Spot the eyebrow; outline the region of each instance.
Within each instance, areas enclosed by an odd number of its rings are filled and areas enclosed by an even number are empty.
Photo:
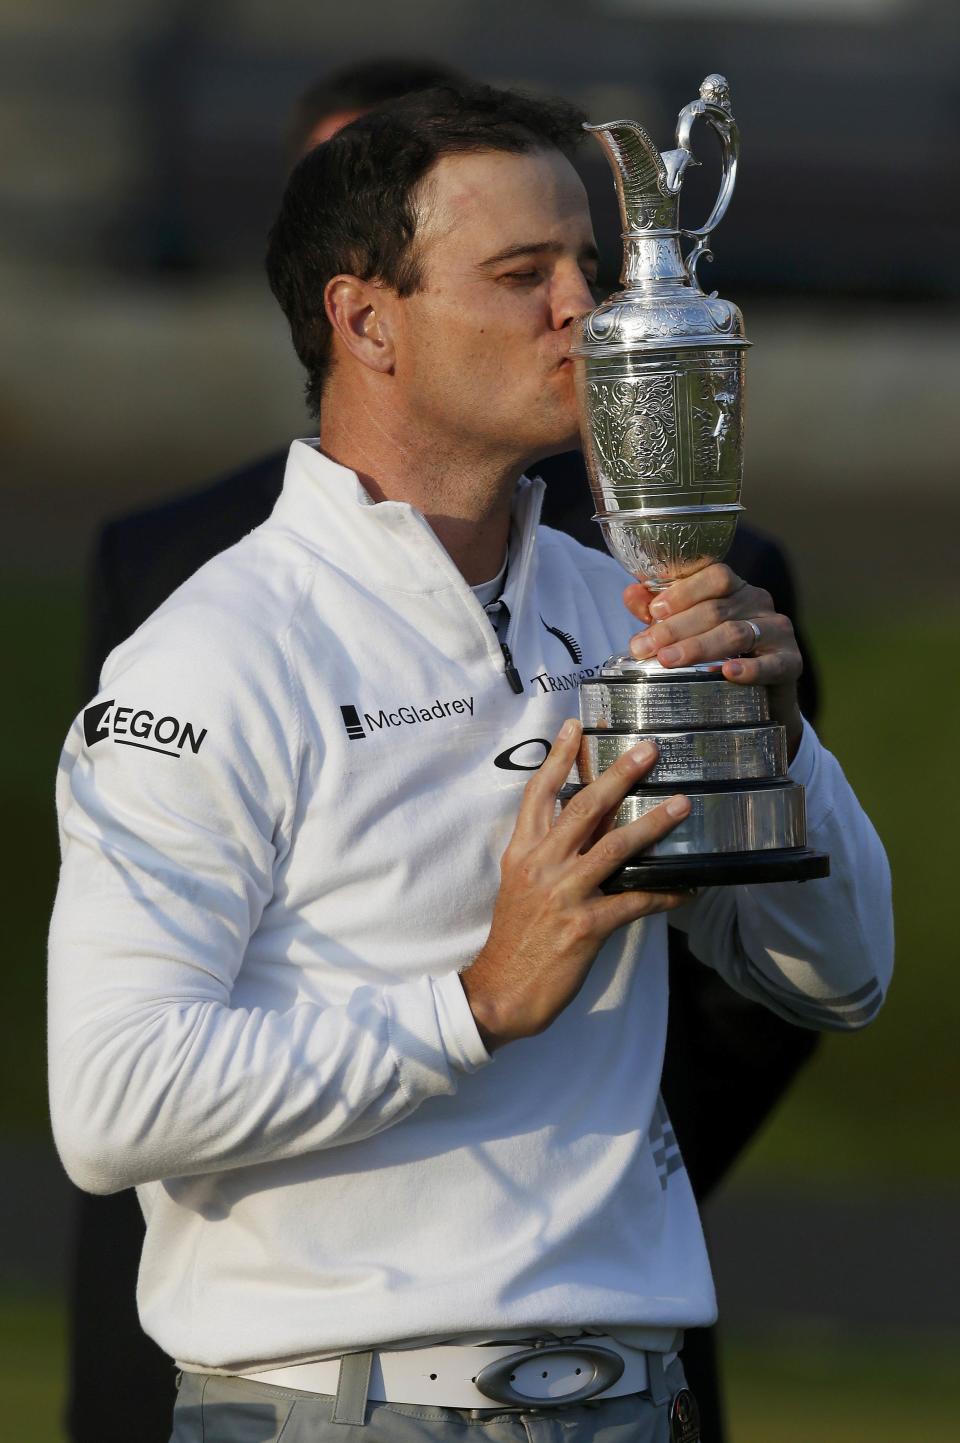
[[[561,243],[553,241],[540,241],[518,244],[508,247],[479,263],[479,269],[487,269],[516,258],[531,255],[559,255],[566,249]],[[581,248],[578,257],[582,260],[597,262],[599,258],[597,247],[591,243]]]

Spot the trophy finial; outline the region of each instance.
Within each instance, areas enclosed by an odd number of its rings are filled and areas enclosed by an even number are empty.
[[[705,104],[713,105],[730,113],[731,109],[730,87],[728,82],[724,76],[718,73],[711,73],[702,82],[699,89],[700,98]]]

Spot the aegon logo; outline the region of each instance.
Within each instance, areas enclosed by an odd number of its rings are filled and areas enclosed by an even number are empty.
[[[534,738],[520,742],[505,750],[494,759],[494,765],[500,769],[525,771],[539,770],[549,751],[551,744],[546,738]]]
[[[136,747],[176,758],[180,756],[185,746],[189,745],[193,754],[197,754],[208,732],[206,728],[196,729],[191,722],[182,722],[174,715],[164,715],[158,719],[152,711],[128,706],[115,706],[114,699],[90,705],[83,713],[84,740],[88,748],[108,738],[118,744]]]

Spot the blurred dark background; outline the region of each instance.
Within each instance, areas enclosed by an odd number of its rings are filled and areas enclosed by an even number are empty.
[[[895,868],[900,972],[885,1014],[866,1035],[829,1041],[708,1217],[725,1320],[734,1443],[897,1442],[956,1427],[950,1381],[960,1330],[953,1221],[960,1185],[950,1106],[957,1104],[956,771],[949,744],[960,702],[955,670],[960,610],[956,560],[960,275],[953,253],[960,222],[960,26],[955,5],[918,0],[520,0],[254,4],[252,0],[51,0],[0,4],[0,102],[6,157],[0,176],[0,286],[7,339],[0,358],[0,563],[12,686],[4,715],[2,786],[10,862],[0,1116],[0,1370],[23,1443],[56,1439],[66,1224],[60,1175],[48,1141],[43,1078],[43,944],[57,862],[51,790],[58,746],[81,697],[85,570],[92,540],[105,517],[186,489],[308,430],[298,367],[261,271],[264,239],[284,182],[288,109],[304,86],[324,71],[375,55],[433,56],[484,80],[569,96],[595,119],[638,118],[664,149],[672,145],[676,115],[711,70],[727,75],[744,146],[738,187],[700,282],[742,305],[751,339],[745,502],[752,520],[783,539],[795,565],[827,698],[823,737],[838,754],[882,832]],[[608,284],[619,270],[619,228],[609,171],[588,140],[581,152]],[[698,225],[711,207],[720,167],[707,131],[694,137],[706,164],[684,185],[684,220]]]
[[[729,77],[744,147],[738,192],[701,279],[743,304],[754,340],[747,502],[759,520],[776,500],[808,512],[810,488],[856,485],[902,509],[904,485],[946,485],[954,465],[943,401],[960,374],[951,328],[960,279],[950,246],[960,221],[960,186],[956,185],[960,38],[955,6],[920,0],[585,0],[330,4],[149,0],[85,5],[49,0],[41,7],[5,6],[0,31],[7,164],[0,179],[0,271],[9,334],[0,376],[0,442],[5,490],[20,518],[5,534],[0,557],[22,563],[24,546],[48,564],[78,570],[83,545],[103,512],[184,486],[304,428],[296,366],[260,271],[265,234],[284,180],[286,120],[292,98],[318,73],[366,55],[429,53],[490,81],[568,94],[595,118],[639,117],[666,148],[679,110],[711,69]],[[609,176],[599,151],[584,147],[582,165],[594,202],[607,280],[619,267],[618,225]],[[709,160],[684,189],[687,218],[697,224],[709,210],[717,172],[710,133],[699,144]],[[852,560],[845,544],[825,549],[817,576]],[[945,540],[942,527],[926,525],[924,548]]]

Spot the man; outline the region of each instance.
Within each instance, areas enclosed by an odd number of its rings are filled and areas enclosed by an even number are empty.
[[[254,1417],[292,1437],[332,1415],[336,1423],[363,1421],[370,1348],[378,1348],[370,1396],[437,1409],[434,1433],[499,1395],[473,1385],[485,1359],[516,1353],[514,1340],[610,1331],[602,1356],[623,1374],[592,1410],[565,1404],[564,1421],[664,1438],[670,1410],[680,1427],[681,1376],[672,1360],[680,1327],[710,1321],[712,1292],[687,1179],[657,1089],[665,1025],[665,928],[659,915],[684,899],[638,894],[606,899],[597,885],[685,813],[680,797],[635,827],[598,836],[605,815],[653,760],[646,754],[611,769],[554,823],[554,799],[576,752],[577,725],[565,727],[518,807],[522,774],[498,765],[530,739],[554,735],[564,710],[532,680],[568,630],[596,662],[622,638],[621,574],[610,560],[536,530],[537,489],[516,479],[536,457],[571,445],[575,424],[568,323],[591,304],[584,276],[594,264],[587,207],[560,146],[570,143],[570,114],[490,91],[434,92],[354,124],[294,173],[271,249],[271,278],[290,319],[314,400],[323,395],[321,450],[297,443],[282,497],[269,525],[195,577],[112,659],[104,691],[69,744],[60,789],[66,864],[52,934],[52,1096],[55,1128],[68,1168],[95,1191],[142,1183],[148,1233],[140,1308],[150,1331],[186,1366],[182,1429],[236,1417],[238,1438]],[[810,787],[812,831],[835,855],[835,878],[814,887],[726,889],[703,896],[677,913],[698,954],[750,996],[813,1025],[856,1026],[875,1013],[889,972],[886,872],[878,844],[831,760],[803,728],[793,683],[800,667],[791,629],[766,598],[716,566],[673,590],[672,611],[648,631],[655,649],[723,656],[760,629],[756,656],[726,666],[726,674],[771,683],[796,766]],[[509,539],[502,636],[482,609],[498,590]],[[641,587],[627,592],[642,620],[650,600]],[[581,1342],[575,1354],[589,1371],[597,1354]],[[314,202],[324,192],[334,208],[326,221]],[[541,1397],[535,1379],[522,1378],[524,1396]]]
[[[720,978],[691,959],[682,932],[670,928],[670,1011],[662,1089],[696,1197],[701,1202],[724,1176],[817,1043],[817,1034],[791,1025],[728,988]],[[175,1394],[172,1364],[138,1326],[134,1298],[144,1231],[139,1205],[131,1191],[98,1198],[78,1191],[74,1262],[71,1277],[68,1430],[75,1443],[124,1443],[136,1431],[142,1443],[159,1443],[168,1436]],[[99,538],[93,569],[92,615],[85,696],[95,694],[106,657],[201,566],[266,520],[280,495],[287,456],[284,449],[196,491],[109,523]],[[462,84],[464,79],[435,62],[381,59],[340,70],[312,85],[294,106],[288,150],[294,162],[369,108],[432,84]],[[584,466],[579,451],[546,458],[535,467],[547,485],[540,522],[565,531],[587,546],[604,549],[592,512]],[[727,561],[734,572],[772,595],[776,610],[797,621],[797,600],[786,560],[775,543],[741,522]],[[713,1330],[694,1329],[686,1333],[682,1360],[699,1402],[705,1433],[716,1443],[724,1439]],[[797,688],[802,713],[814,725],[817,717],[817,673],[797,631],[804,666]]]

